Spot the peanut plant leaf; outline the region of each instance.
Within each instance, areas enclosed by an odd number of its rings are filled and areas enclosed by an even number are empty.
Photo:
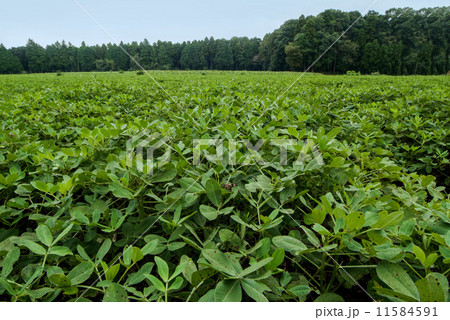
[[[283,248],[279,248],[274,251],[272,255],[272,261],[270,261],[266,267],[267,269],[272,270],[276,268],[281,264],[283,263],[285,256],[285,252]]]
[[[269,257],[253,264],[252,265],[245,269],[240,273],[236,276],[242,278],[262,268],[271,262],[274,259],[271,257]]]
[[[24,246],[26,246],[29,250],[38,255],[45,255],[47,251],[46,250],[44,247],[30,240],[22,239],[21,242]]]
[[[239,281],[235,280],[224,280],[219,282],[216,287],[214,293],[214,297],[216,302],[241,302],[242,298],[242,290]]]
[[[13,249],[8,252],[2,262],[2,271],[1,275],[2,277],[6,277],[12,272],[14,264],[17,262],[20,256],[20,250],[18,247],[14,247]]]
[[[299,240],[289,236],[277,236],[272,239],[273,244],[278,248],[281,248],[292,253],[297,254],[307,250],[307,248],[305,244]]]
[[[52,245],[53,241],[53,237],[50,229],[47,225],[41,224],[36,229],[36,233],[38,238],[42,243],[48,247],[49,247]]]
[[[169,276],[169,268],[167,264],[164,260],[157,256],[155,258],[155,262],[157,266],[157,270],[159,275],[164,282],[168,282]]]
[[[218,213],[217,209],[214,208],[206,205],[201,205],[199,209],[201,214],[210,221],[217,219]]]
[[[52,247],[48,250],[48,254],[50,255],[54,255],[62,257],[69,255],[73,255],[73,254],[69,248],[64,246],[54,246],[56,247]]]
[[[418,289],[420,296],[422,302],[446,302],[448,295],[448,280],[443,275],[439,274],[429,273],[425,278],[418,280],[415,284]]]
[[[121,285],[114,283],[113,282],[106,290],[103,298],[103,302],[127,302],[128,300],[128,296],[126,290]]]
[[[394,291],[412,298],[416,301],[420,301],[420,297],[419,292],[417,288],[409,275],[399,265],[387,262],[380,262],[376,268],[376,272],[379,278]]]
[[[149,279],[155,287],[155,288],[161,292],[165,292],[166,290],[165,286],[159,279],[152,275],[145,275],[147,279]]]
[[[295,286],[288,289],[290,292],[294,293],[297,297],[301,298],[307,295],[311,292],[311,288],[309,286],[301,285],[297,285],[299,286]]]
[[[69,287],[72,285],[70,280],[66,275],[57,273],[56,274],[52,274],[52,275],[48,277],[49,281],[54,285],[58,287]]]
[[[183,279],[182,277],[177,277],[169,287],[168,289],[169,291],[172,290],[176,290],[180,289],[182,285],[184,280]]]
[[[238,274],[237,273],[229,258],[223,253],[220,250],[216,249],[204,249],[202,252],[203,255],[208,261],[212,266],[212,267],[218,271],[232,276],[236,276]]]
[[[94,266],[92,262],[82,262],[70,271],[67,276],[70,280],[72,284],[73,285],[77,285],[82,283],[86,281],[90,277],[94,270]]]
[[[258,302],[268,302],[268,300],[264,295],[264,291],[272,291],[268,287],[262,284],[261,284],[254,280],[250,279],[243,279],[241,282],[242,287],[247,295],[255,301]]]
[[[96,255],[96,260],[100,261],[103,260],[103,259],[109,251],[111,247],[112,243],[113,242],[109,239],[105,239],[103,242]]]
[[[210,179],[206,181],[205,186],[207,196],[212,203],[217,207],[221,206],[222,202],[222,192],[220,187],[217,181],[213,179]]]

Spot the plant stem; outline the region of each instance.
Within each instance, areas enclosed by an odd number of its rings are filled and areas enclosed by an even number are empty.
[[[165,298],[165,302],[168,302],[168,282],[166,282]]]
[[[296,261],[293,259],[289,257],[287,258],[290,260],[302,270],[305,274],[309,276],[312,281],[316,283],[318,287],[320,287],[320,283],[305,269]]]
[[[204,280],[202,281],[195,287],[193,289],[190,293],[190,294],[187,299],[186,302],[189,302],[192,296],[199,287],[203,284]]]
[[[127,268],[118,281],[119,285],[121,281],[127,273],[134,265],[136,263],[131,264],[128,268],[127,266]]]
[[[409,264],[406,260],[405,258],[404,261],[413,272],[421,279],[423,279],[423,277]]]

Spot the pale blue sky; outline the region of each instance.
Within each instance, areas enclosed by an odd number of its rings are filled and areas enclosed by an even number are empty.
[[[262,37],[280,26],[284,21],[304,15],[314,15],[330,8],[346,11],[356,10],[363,12],[374,0],[309,0],[305,1],[295,0],[150,0],[77,0],[117,39],[125,42],[142,41],[145,37],[151,42],[162,40],[177,42],[199,39],[212,36],[216,38],[230,38],[234,36]],[[78,46],[84,40],[89,45],[111,42],[110,38],[81,11],[72,0],[0,0],[0,42],[7,47],[25,45],[29,37],[43,46],[63,39]],[[412,7],[416,9],[427,7],[449,6],[449,0],[380,0],[372,9],[383,13],[388,9],[394,7]]]

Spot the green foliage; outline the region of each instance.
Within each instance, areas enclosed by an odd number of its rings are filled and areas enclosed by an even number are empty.
[[[0,43],[0,73],[19,73],[23,71],[32,73],[53,72],[118,71],[122,74],[123,70],[136,71],[138,67],[137,62],[145,69],[174,70],[226,70],[305,71],[339,74],[345,74],[349,70],[358,70],[347,75],[370,74],[387,74],[391,75],[412,74],[447,74],[449,64],[447,26],[449,7],[437,7],[416,10],[409,8],[396,8],[387,10],[385,14],[379,14],[373,11],[362,17],[358,11],[346,12],[332,9],[326,10],[318,15],[289,20],[263,38],[234,37],[228,40],[208,38],[180,43],[160,41],[150,44],[147,38],[140,42],[88,46],[83,42],[79,48],[63,41],[49,45],[44,48],[30,39],[25,47],[5,48]],[[327,53],[321,56],[328,49]]]
[[[0,76],[0,89],[0,296],[3,301],[329,301],[370,300],[356,289],[355,279],[378,301],[448,301],[448,281],[450,258],[450,239],[449,162],[448,77],[360,77],[307,75],[273,106],[271,102],[297,78],[297,74],[206,72],[151,72],[168,92],[174,92],[185,113],[167,99],[151,81],[143,81],[133,73],[66,74],[57,80],[53,75]],[[136,157],[128,164],[127,145],[132,137],[140,137],[143,132],[150,136],[168,137],[166,144],[154,151],[153,173]],[[194,160],[194,139],[223,139],[223,158],[218,157],[216,146],[202,146],[198,166]],[[296,139],[283,155],[280,139]],[[263,141],[257,152],[246,143],[256,147],[259,140]],[[236,142],[234,155],[230,141]]]
[[[346,12],[332,9],[326,10],[316,16],[302,16],[297,20],[288,20],[273,32],[266,35],[261,43],[258,57],[264,70],[279,71],[287,70],[345,74],[349,70],[354,70],[367,74],[373,73],[395,75],[406,74],[445,74],[448,70],[447,37],[441,35],[446,34],[445,23],[448,18],[449,7],[438,7],[416,10],[409,8],[398,8],[387,10],[384,15],[373,11],[362,17],[358,11]],[[317,60],[329,47],[327,53]],[[334,43],[339,38],[338,42]]]

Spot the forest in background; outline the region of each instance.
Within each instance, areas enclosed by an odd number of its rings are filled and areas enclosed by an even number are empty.
[[[230,40],[209,38],[198,41],[175,43],[164,41],[158,41],[152,44],[147,40],[138,42],[89,46],[84,43],[78,47],[64,41],[55,43],[44,47],[30,39],[26,46],[7,48],[0,43],[0,73],[7,74],[16,73],[73,72],[134,70],[138,68],[132,60],[120,47],[124,48],[144,69],[175,70],[235,70],[264,71],[304,71],[362,14],[357,11],[347,12],[329,9],[317,15],[288,20],[282,26],[263,38],[234,37]],[[332,74],[341,74],[351,70],[367,74],[377,72],[390,75],[422,74],[426,75],[447,73],[449,65],[450,6],[417,10],[409,8],[391,9],[382,14],[372,11],[362,18],[308,71]]]

